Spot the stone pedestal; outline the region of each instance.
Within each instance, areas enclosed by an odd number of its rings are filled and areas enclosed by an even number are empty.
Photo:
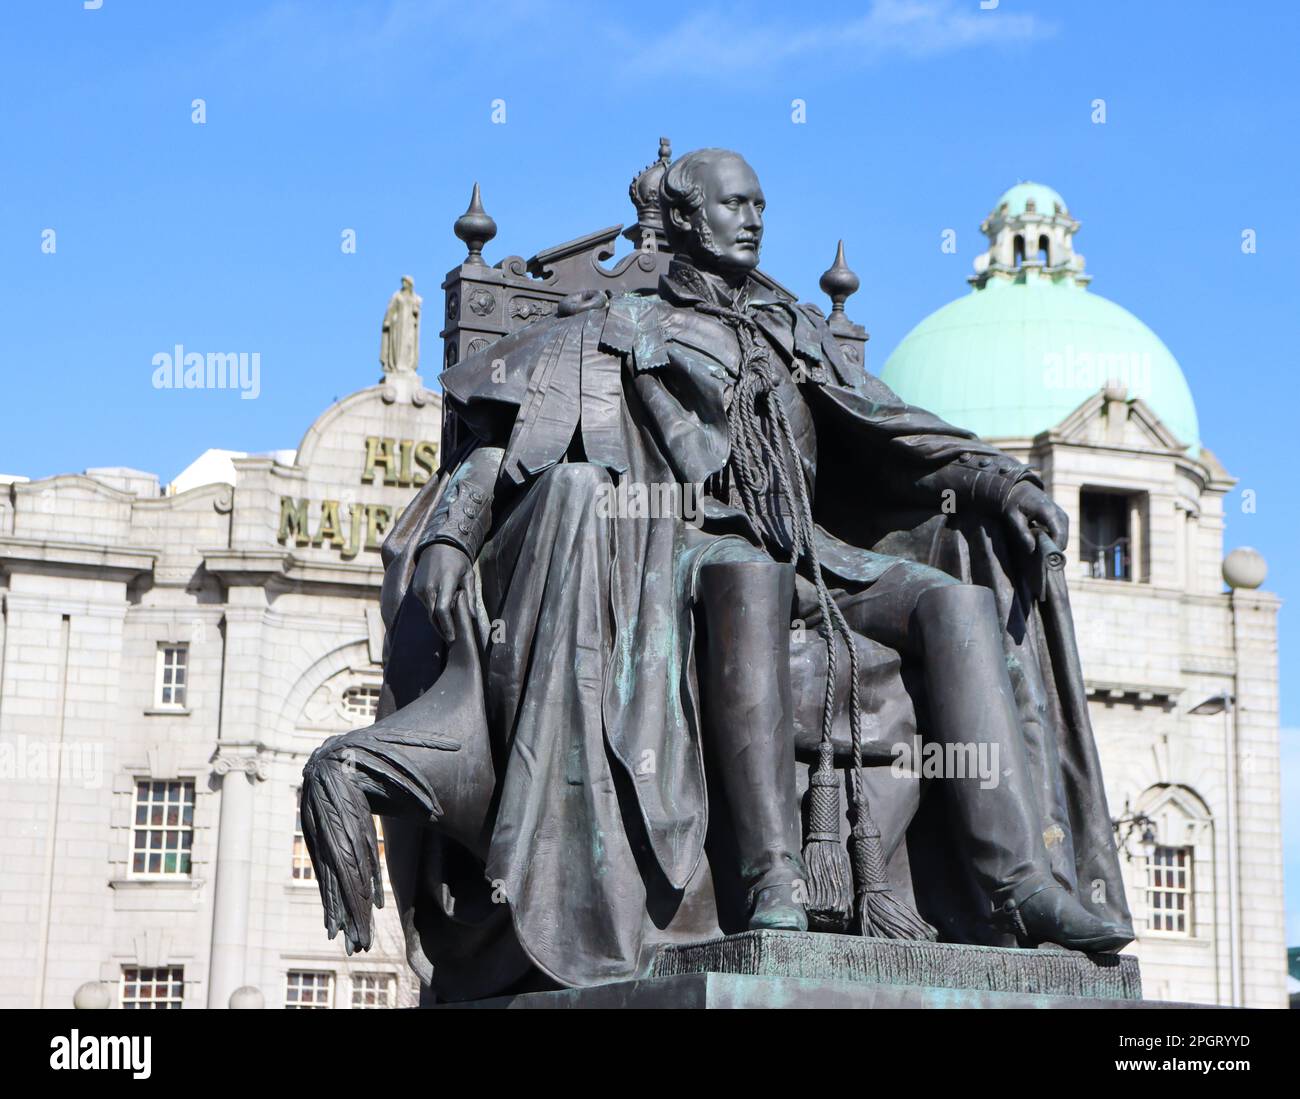
[[[452,1006],[501,1008],[978,1008],[1149,1008],[1175,1005],[1143,1000],[1137,959],[1129,955],[1092,955],[1057,949],[1025,950],[760,930],[695,944],[661,946],[648,977],[586,988],[523,994]]]
[[[780,931],[754,931],[695,944],[663,946],[656,956],[651,976],[664,977],[696,973],[713,973],[987,992],[1080,997],[1113,1000],[1138,1000],[1142,998],[1138,961],[1132,955],[1092,955],[1057,948],[1031,950]]]

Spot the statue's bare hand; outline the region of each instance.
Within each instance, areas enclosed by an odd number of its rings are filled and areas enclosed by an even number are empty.
[[[455,628],[453,620],[453,610],[457,598],[464,592],[468,599],[473,591],[473,572],[471,560],[460,548],[449,544],[435,543],[426,547],[421,553],[413,579],[414,590],[424,605],[433,623],[449,645],[455,640]]]
[[[1045,492],[1029,482],[1023,480],[1013,488],[1006,507],[1006,518],[1028,552],[1032,553],[1036,547],[1036,541],[1031,528],[1035,526],[1044,528],[1058,548],[1065,550],[1068,540],[1069,517]]]

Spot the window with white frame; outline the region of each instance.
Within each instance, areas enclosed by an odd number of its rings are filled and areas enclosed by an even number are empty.
[[[184,966],[143,967],[139,966],[122,966],[121,1005],[123,1009],[179,1009],[183,1006]]]
[[[1149,930],[1170,934],[1189,936],[1193,933],[1192,902],[1192,883],[1193,853],[1191,847],[1156,846],[1148,862],[1147,900],[1150,917]]]
[[[328,971],[289,970],[286,980],[285,1007],[292,1009],[327,1009],[333,1006],[334,980],[334,972]]]
[[[351,976],[351,1006],[355,1009],[382,1009],[393,1008],[395,1003],[396,979],[392,974],[376,973],[358,973]]]
[[[188,669],[189,643],[177,642],[163,642],[158,644],[154,703],[156,708],[184,710],[187,704]]]
[[[296,812],[295,827],[292,844],[292,878],[296,881],[311,881],[315,879],[314,868],[307,847],[303,831],[301,809]]]
[[[301,809],[300,805],[296,812],[292,843],[291,870],[293,880],[306,882],[315,880],[314,869],[306,843],[303,830]],[[372,818],[376,833],[378,863],[382,884],[385,864],[385,841],[383,829],[382,817],[375,814]]]
[[[188,876],[191,871],[195,790],[194,781],[148,779],[136,781],[132,835],[131,874],[139,876]]]
[[[341,697],[342,711],[347,718],[359,718],[372,721],[377,711],[381,687],[377,684],[363,684],[346,688]]]

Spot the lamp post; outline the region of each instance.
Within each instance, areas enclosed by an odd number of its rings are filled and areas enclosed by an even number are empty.
[[[1132,811],[1126,797],[1123,815],[1111,821],[1116,837],[1116,847],[1124,853],[1127,860],[1131,861],[1134,856],[1129,849],[1129,841],[1135,832],[1139,832],[1139,843],[1147,855],[1157,842],[1154,820],[1144,813]]]
[[[1230,996],[1232,1006],[1241,1006],[1242,997],[1241,988],[1240,891],[1237,843],[1238,795],[1237,758],[1234,713],[1234,697],[1229,691],[1219,691],[1189,709],[1188,713],[1193,716],[1211,716],[1223,714],[1225,719],[1224,735],[1227,835],[1228,917],[1229,926]]]

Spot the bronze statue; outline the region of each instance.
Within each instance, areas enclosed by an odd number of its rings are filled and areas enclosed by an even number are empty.
[[[822,931],[1115,951],[1132,938],[1060,570],[1067,522],[1030,468],[900,398],[848,360],[832,324],[757,271],[766,203],[754,170],[735,152],[708,148],[656,166],[657,209],[639,224],[664,244],[654,288],[611,295],[587,285],[545,315],[445,370],[442,469],[406,510],[385,547],[384,611],[389,628],[380,721],[326,742],[306,765],[302,812],[331,936],[342,930],[349,950],[370,946],[370,904],[382,901],[370,813],[385,814],[389,866],[415,968],[439,998],[467,999],[518,988],[587,984],[644,974],[656,946],[751,928]],[[889,765],[918,730],[927,744],[990,747],[997,774],[922,784]],[[611,509],[595,505],[618,485],[697,494],[701,508]]]

